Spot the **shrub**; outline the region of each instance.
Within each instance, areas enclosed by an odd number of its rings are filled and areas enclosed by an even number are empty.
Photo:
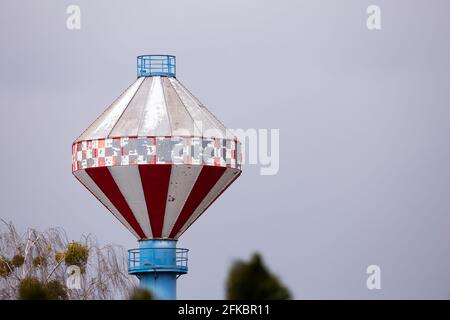
[[[12,270],[11,271],[12,266],[11,262],[7,259],[3,257],[0,257],[0,277],[6,277],[10,274]]]
[[[55,261],[58,263],[62,262],[64,260],[65,256],[63,252],[59,252],[55,253]]]
[[[269,271],[259,254],[254,254],[252,258],[248,262],[238,261],[232,267],[227,280],[227,299],[266,300],[281,300],[290,299],[290,294],[288,290],[281,282],[278,278]]]
[[[48,294],[48,299],[55,300],[66,300],[68,297],[67,293],[66,288],[61,282],[55,279],[47,283],[46,287]]]
[[[33,259],[33,263],[32,261],[34,267],[46,266],[46,260],[44,256],[37,256]]]
[[[27,277],[20,281],[18,288],[18,299],[23,300],[64,300],[68,298],[67,292],[65,286],[59,281],[55,279],[47,283],[44,283],[33,277]]]
[[[14,267],[21,267],[24,263],[25,259],[23,255],[18,254],[16,255],[12,258],[11,263]]]
[[[66,266],[75,265],[79,267],[83,273],[87,263],[89,255],[89,249],[87,245],[82,244],[73,241],[68,245],[65,253],[64,254],[64,259]]]
[[[18,288],[18,299],[23,300],[45,300],[49,299],[49,294],[46,286],[37,279],[32,277],[27,277],[20,281]]]
[[[148,290],[140,288],[135,288],[131,293],[129,299],[130,300],[153,300],[153,296],[151,292]]]

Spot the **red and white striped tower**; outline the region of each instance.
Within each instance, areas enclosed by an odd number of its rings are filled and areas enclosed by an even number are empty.
[[[164,251],[167,257],[168,250],[159,250],[154,245],[144,244],[144,240],[173,241],[179,238],[241,173],[240,158],[240,144],[234,135],[193,95],[187,90],[175,76],[175,56],[148,55],[138,57],[138,77],[74,142],[72,148],[72,171],[76,178],[132,233],[140,240],[141,249],[130,250],[129,271],[142,278],[148,275],[154,276],[159,262],[152,261],[154,267],[143,267],[150,261],[142,261],[144,256],[152,256],[155,261],[155,254]],[[174,262],[168,275],[187,273],[187,251],[179,251],[175,255],[175,246],[169,246],[174,253]],[[145,283],[159,298],[175,298],[175,296],[151,284]],[[142,254],[145,246],[152,254]],[[158,273],[158,277],[164,277],[163,273]],[[170,261],[163,261],[167,265]]]

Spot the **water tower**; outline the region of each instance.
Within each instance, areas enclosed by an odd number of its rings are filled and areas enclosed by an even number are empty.
[[[129,273],[137,276],[140,280],[140,286],[150,290],[157,299],[176,299],[176,278],[187,273],[188,249],[176,248],[177,240],[233,182],[241,174],[240,157],[240,143],[225,127],[176,77],[176,57],[167,55],[145,55],[137,57],[137,78],[74,142],[72,148],[72,170],[75,177],[138,239],[140,248],[129,250],[128,265]]]

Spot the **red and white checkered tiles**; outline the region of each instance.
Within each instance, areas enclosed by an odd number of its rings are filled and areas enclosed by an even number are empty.
[[[74,143],[72,147],[72,171],[89,168],[141,164],[185,164],[219,166],[240,169],[241,158],[240,143],[234,140],[194,137],[120,137],[114,138],[90,140]]]

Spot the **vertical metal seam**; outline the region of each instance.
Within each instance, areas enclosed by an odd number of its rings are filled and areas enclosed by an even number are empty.
[[[193,225],[209,208],[228,188],[228,187],[232,185],[237,178],[241,175],[242,171],[240,169],[235,175],[225,186],[206,206],[191,223],[187,224],[187,220],[185,226],[184,230],[182,229],[175,235],[174,239],[177,239]],[[209,194],[205,197],[206,198]],[[218,180],[217,183],[219,182]]]
[[[171,116],[168,109],[167,104],[167,100],[166,93],[164,87],[164,83],[163,85],[164,80],[162,80],[166,77],[161,77],[161,81],[160,82],[163,94],[164,104],[165,109],[167,117],[169,124],[170,132],[170,136],[173,136],[173,130],[172,125]]]
[[[143,116],[146,110],[148,103],[149,98],[149,94],[153,85],[153,81],[154,81],[153,77],[146,77],[146,81],[147,80],[147,78],[151,79],[150,89],[148,93],[147,98],[145,101],[145,104],[143,108],[142,109],[141,114],[139,118],[138,128],[137,131],[136,136],[139,136],[139,134],[141,127]]]
[[[202,169],[201,167],[203,166],[198,166],[196,167],[200,167],[197,174],[196,175],[195,180],[192,181],[191,185],[185,195],[184,202],[185,203],[190,195],[195,184],[200,175]],[[169,237],[173,228],[174,228],[175,224],[183,209],[184,204],[182,205],[181,205],[178,211],[175,218],[169,226],[168,228],[168,232],[167,237]],[[172,173],[175,173],[176,169],[174,169],[175,165],[173,165],[172,168],[170,180],[172,183]],[[185,165],[181,165],[187,167],[190,165]],[[167,190],[170,191],[170,184],[169,186],[169,190]],[[169,192],[168,192],[168,196],[169,196]],[[193,167],[195,166],[190,166]],[[167,211],[167,206],[166,209]]]
[[[175,238],[179,232],[188,221],[189,219],[198,207],[224,174],[228,168],[222,167],[202,166],[201,172],[197,178],[191,191],[183,206],[175,224],[172,229],[169,238]]]
[[[186,112],[192,120],[195,129],[196,127],[199,132],[200,132],[201,137],[203,136],[203,132],[196,124],[194,119],[191,114],[188,110],[186,106],[183,101],[179,95],[178,91],[176,89],[173,85],[171,81],[169,79],[169,84],[172,88],[176,95],[178,99],[181,103],[186,111]],[[195,130],[193,133],[193,136],[195,136]]]
[[[218,122],[223,128],[218,127],[217,124],[212,121],[210,115],[204,112],[206,111],[202,110],[205,108],[201,102],[183,86],[179,80],[178,82],[183,90],[184,90],[186,94],[190,99],[194,101],[195,104],[199,106],[199,109],[202,114],[208,119],[217,130],[221,132],[224,131],[224,137],[222,138],[226,139],[226,128],[219,120]],[[203,136],[203,131],[202,133],[202,138]],[[216,117],[213,118],[217,119]]]
[[[172,136],[173,130],[172,125],[172,121],[171,121],[167,105],[167,100],[165,94],[164,87],[162,82],[162,78],[160,76],[160,83],[162,90],[163,94],[164,104],[165,109],[167,118],[169,123],[170,133],[171,137]]]
[[[88,188],[86,184],[79,179],[73,172],[73,174],[78,181],[98,200],[114,217],[121,224],[137,238],[139,238],[139,236],[137,233],[126,220],[122,215],[119,210],[115,207],[113,203],[110,204],[117,210],[117,211],[128,224],[128,226],[124,223],[109,209],[106,204],[104,204],[96,194]],[[95,185],[95,182],[90,177],[86,172],[86,174],[92,181]],[[102,193],[104,192],[99,188]],[[107,198],[106,196],[105,194],[105,198]]]
[[[121,166],[110,166],[111,167],[107,167],[110,172],[111,175],[117,186],[121,192],[124,198],[137,222],[146,236],[147,238],[147,235],[145,231],[145,227],[141,225],[141,224],[138,219],[136,214],[132,208],[132,207],[125,194],[122,190],[120,186],[120,181],[117,181],[114,174],[111,169],[114,168],[120,168]],[[148,214],[148,210],[147,205],[145,201],[144,193],[142,191],[142,195],[144,198],[145,210],[148,218],[149,220]],[[139,179],[140,179],[140,175],[138,166],[133,166],[134,168],[133,169],[137,170],[137,174],[139,175]],[[150,237],[151,239],[153,236],[152,230],[150,225]],[[142,184],[140,180],[139,183],[142,189]],[[131,168],[132,166],[126,166],[126,167],[127,168]],[[123,166],[121,167],[125,167],[125,166]],[[149,223],[150,224],[150,220]]]
[[[132,100],[134,99],[137,93],[143,84],[147,79],[146,79],[147,77],[144,78],[144,79],[136,90],[129,102],[127,104],[123,111],[119,117],[116,122],[111,129],[108,135],[106,135],[106,138],[111,138],[111,134],[114,130],[116,126],[119,122],[127,109]]]
[[[104,111],[88,126],[79,136],[74,142],[78,142],[79,140],[84,134],[87,130],[91,128],[92,125],[108,111],[116,101],[120,99],[134,84],[134,81],[132,84],[127,87],[127,89],[122,92]],[[134,96],[133,94],[133,97],[129,100],[131,101]],[[127,105],[125,108],[125,110],[129,103],[129,101]],[[90,140],[89,138],[88,140]]]
[[[186,93],[192,97],[193,97],[193,99],[197,101],[200,107],[207,109],[205,105],[193,94],[180,82],[182,81],[178,81],[181,86],[185,91]],[[208,110],[212,117],[226,130],[227,128],[213,113]],[[204,111],[201,108],[202,112]],[[211,118],[210,116],[209,118]]]

